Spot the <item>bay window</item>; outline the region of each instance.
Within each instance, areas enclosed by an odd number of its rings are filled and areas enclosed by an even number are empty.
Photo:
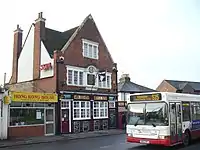
[[[104,118],[108,118],[108,102],[98,102],[94,101],[93,104],[93,113],[94,119]]]
[[[90,119],[90,102],[88,101],[74,101],[73,104],[73,119],[75,120],[86,119]]]

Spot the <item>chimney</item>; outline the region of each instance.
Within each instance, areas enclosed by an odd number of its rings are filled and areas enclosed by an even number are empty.
[[[12,72],[12,76],[10,82],[11,83],[17,83],[18,75],[18,62],[19,56],[21,52],[22,48],[22,41],[23,31],[19,26],[18,24],[17,26],[17,28],[14,32],[14,38],[13,53],[13,57]]]
[[[120,77],[120,82],[130,82],[130,78],[129,74],[122,74],[121,79]]]
[[[43,18],[43,14],[41,11],[38,15],[38,17],[35,21],[34,38],[34,44],[33,65],[33,79],[39,79],[40,77],[40,67],[41,63],[39,62],[41,62],[40,58],[41,60],[41,41],[45,39],[45,20],[47,19]]]

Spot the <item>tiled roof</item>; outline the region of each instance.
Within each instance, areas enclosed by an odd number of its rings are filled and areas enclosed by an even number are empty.
[[[187,85],[191,86],[194,90],[200,90],[200,82],[194,82],[188,81],[184,81],[170,80],[164,80],[167,82],[177,89],[177,90],[181,90]]]
[[[66,43],[70,38],[74,32],[75,32],[78,27],[74,27],[76,28],[73,28],[64,32],[57,31],[52,29],[46,28],[45,29],[45,39],[43,40],[42,41],[45,47],[48,51],[51,57],[53,56],[54,49],[55,50],[61,50]]]
[[[131,82],[127,82],[128,81],[124,82],[119,82],[118,85],[118,91],[121,92],[128,92],[132,93],[131,92],[135,93],[146,92],[155,92],[156,90],[151,89],[141,85],[139,85],[130,81]]]

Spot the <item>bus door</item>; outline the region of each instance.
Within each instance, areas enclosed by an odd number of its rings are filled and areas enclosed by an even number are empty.
[[[170,108],[170,134],[171,144],[175,144],[182,141],[182,127],[181,112],[181,107],[180,103],[171,103],[169,104]]]

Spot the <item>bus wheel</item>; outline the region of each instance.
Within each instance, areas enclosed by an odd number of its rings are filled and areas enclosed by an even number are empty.
[[[183,145],[186,146],[190,145],[191,138],[190,135],[189,131],[186,130],[184,134]]]

